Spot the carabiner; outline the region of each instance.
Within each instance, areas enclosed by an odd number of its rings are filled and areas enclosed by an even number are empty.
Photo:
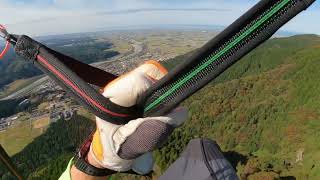
[[[10,42],[8,38],[7,40],[7,38],[9,34],[4,26],[0,24],[0,37],[4,38],[6,42],[5,47],[0,54],[0,60],[2,59],[9,50],[10,48]]]

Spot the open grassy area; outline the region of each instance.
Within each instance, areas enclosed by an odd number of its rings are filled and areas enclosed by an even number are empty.
[[[30,123],[29,119],[29,115],[25,114],[20,114],[20,119],[18,119],[22,121],[17,121],[17,124],[12,125],[10,128],[5,131],[0,132],[0,143],[6,150],[9,154],[11,156],[19,152],[36,138],[45,133],[50,124],[50,118],[47,116],[43,116],[42,118],[34,120]],[[90,119],[94,120],[94,116],[86,110],[82,108],[78,111],[79,115],[87,118]]]
[[[6,150],[9,154],[11,156],[19,152],[26,146],[33,141],[36,137],[40,136],[43,132],[44,131],[40,128],[33,128],[33,125],[30,126],[30,121],[22,121],[5,131],[1,132],[0,133],[0,142],[1,144]]]
[[[26,79],[20,79],[13,82],[8,85],[2,90],[0,92],[0,98],[3,98],[23,88],[31,83],[36,81],[37,80],[43,76],[37,76],[35,77],[34,77]]]
[[[87,110],[82,107],[77,112],[78,115],[90,120],[95,121],[95,116]]]
[[[111,49],[114,51],[116,51],[120,53],[120,54],[124,54],[131,51],[132,49],[132,47],[128,41],[120,40],[119,39],[111,41],[113,42],[113,46],[115,46]]]
[[[173,31],[162,31],[158,32],[150,32],[140,35],[142,36],[137,35],[138,40],[142,42],[146,43],[147,46],[150,53],[155,54],[159,54],[163,56],[169,57],[173,57],[184,54],[192,50],[196,49],[200,47],[207,42],[208,39],[210,39],[216,35],[216,32],[198,31],[183,31],[179,32]]]
[[[44,130],[45,128],[49,126],[50,122],[50,117],[48,116],[44,116],[46,117],[43,117],[39,119],[33,121],[32,124],[33,128],[36,129],[40,129]]]

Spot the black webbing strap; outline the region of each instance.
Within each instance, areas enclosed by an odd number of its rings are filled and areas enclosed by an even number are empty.
[[[126,108],[114,104],[108,99],[104,97],[96,90],[86,82],[100,86],[104,84],[104,80],[93,82],[95,76],[87,76],[86,71],[81,68],[79,71],[71,68],[78,67],[85,67],[82,63],[75,63],[72,58],[67,57],[48,48],[26,36],[21,36],[18,40],[15,51],[21,56],[33,61],[36,65],[52,78],[63,88],[69,92],[75,99],[92,112],[99,117],[115,124],[123,124],[138,117],[153,116],[163,115],[171,110],[184,100],[199,90],[252,50],[271,37],[277,30],[302,11],[309,7],[316,0],[262,0],[250,10],[225,30],[207,44],[192,56],[156,84],[142,96],[139,99],[137,106]],[[90,69],[96,71],[90,67],[86,67]]]
[[[81,62],[63,54],[48,48],[48,52],[52,54],[58,59],[67,67],[72,71],[75,73],[86,82],[93,85],[97,86],[101,88],[104,88],[108,83],[117,78],[117,76],[110,73],[89,65]]]
[[[309,7],[315,0],[262,0],[230,26],[207,44],[196,52],[182,64],[177,67],[153,87],[143,96],[139,99],[139,107],[144,108],[144,116],[157,116],[162,115],[170,111],[187,98],[202,88],[211,81],[244,56],[271,37],[277,30],[302,11]]]
[[[135,106],[127,108],[119,106],[113,103],[107,98],[106,98],[98,91],[92,87],[89,83],[102,87],[115,78],[115,76],[90,66],[86,65],[60,53],[54,51],[27,36],[20,36],[17,41],[15,47],[15,52],[20,56],[32,61],[36,65],[44,72],[48,75],[72,96],[76,100],[82,105],[99,117],[115,124],[125,124],[130,120],[142,116],[136,113],[139,112]]]

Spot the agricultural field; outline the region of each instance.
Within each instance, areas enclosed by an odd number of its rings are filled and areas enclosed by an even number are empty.
[[[136,33],[136,39],[146,44],[148,50],[147,53],[159,55],[162,59],[166,59],[181,55],[198,48],[205,44],[207,41],[217,35],[217,32],[213,31],[189,30],[191,31],[176,31],[172,30],[172,31],[166,30],[168,31],[162,30],[164,31],[150,31],[146,32]]]
[[[12,127],[5,131],[0,132],[0,143],[6,150],[10,156],[11,156],[19,152],[26,146],[31,143],[34,139],[42,134],[47,126],[44,126],[44,122],[41,122],[41,127],[39,127],[39,122],[32,122],[25,120],[27,121],[20,121]]]
[[[3,88],[2,89],[1,91],[0,89],[0,99],[5,97],[13,93],[14,92],[18,91],[26,86],[42,77],[43,76],[35,76],[37,77],[33,77],[25,79],[20,79],[16,80],[13,82],[7,85]]]

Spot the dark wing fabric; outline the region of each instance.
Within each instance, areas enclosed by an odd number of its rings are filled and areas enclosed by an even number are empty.
[[[207,139],[195,139],[190,142],[180,158],[174,162],[164,174],[158,179],[163,180],[238,180],[236,173],[229,162],[224,158],[218,145],[214,141]]]
[[[97,86],[101,88],[103,88],[109,83],[115,79],[117,78],[117,76],[110,73],[89,65],[81,62],[69,56],[65,55],[61,53],[48,48],[49,53],[53,54],[55,56],[63,63],[72,71],[75,73],[86,82]]]
[[[125,124],[131,120],[142,116],[136,106],[130,107],[123,107],[111,102],[109,98],[104,97],[99,91],[89,84],[90,83],[103,88],[109,81],[113,80],[116,76],[85,64],[80,62],[78,62],[70,57],[58,53],[27,36],[22,35],[18,37],[15,47],[16,54],[32,62],[66,91],[80,104],[102,119],[114,124]]]

